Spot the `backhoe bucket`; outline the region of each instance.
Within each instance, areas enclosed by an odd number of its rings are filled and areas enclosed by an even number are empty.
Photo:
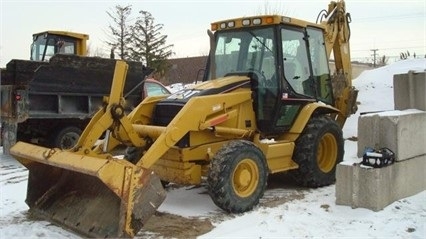
[[[89,237],[104,238],[131,237],[135,236],[145,223],[165,199],[165,192],[158,177],[152,171],[136,166],[125,160],[119,159],[107,159],[94,157],[57,149],[50,149],[18,141],[11,149],[11,154],[29,170],[28,185],[26,202],[30,208],[32,215],[45,219]]]

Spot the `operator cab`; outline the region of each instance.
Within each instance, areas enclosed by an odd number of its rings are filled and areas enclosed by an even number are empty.
[[[30,59],[34,61],[47,61],[54,55],[59,53],[64,54],[86,55],[86,40],[88,40],[88,35],[84,34],[67,32],[57,31],[48,31],[44,32],[33,34],[33,42],[31,45],[31,55]]]
[[[311,102],[321,101],[333,106],[332,88],[327,55],[323,35],[323,30],[318,24],[309,25],[305,22],[280,16],[264,16],[260,17],[235,19],[212,24],[212,29],[215,33],[208,63],[208,68],[204,81],[232,75],[245,75],[251,77],[251,86],[254,93],[253,102],[256,115],[258,128],[266,134],[288,131],[302,107]]]

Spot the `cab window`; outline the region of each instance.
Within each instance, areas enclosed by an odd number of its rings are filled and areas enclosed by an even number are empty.
[[[284,76],[286,80],[290,85],[294,92],[298,94],[307,96],[311,97],[315,96],[315,92],[312,92],[310,81],[310,68],[308,57],[307,47],[304,32],[298,29],[281,29],[282,45],[283,56],[284,72]]]
[[[308,28],[307,30],[309,37],[310,54],[312,61],[312,66],[314,81],[318,99],[328,104],[333,104],[332,99],[333,99],[332,94],[331,77],[330,77],[328,61],[325,45],[323,34],[321,29],[313,28]]]
[[[157,83],[151,82],[146,82],[145,85],[147,97],[154,96],[169,94],[171,93],[163,86]]]
[[[46,34],[35,36],[33,42],[31,46],[31,60],[38,61],[47,61],[54,55],[58,53],[65,54],[76,54],[76,40],[71,38],[54,35],[50,35],[46,33]]]

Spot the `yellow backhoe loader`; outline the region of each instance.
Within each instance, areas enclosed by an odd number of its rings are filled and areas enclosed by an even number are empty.
[[[334,183],[336,164],[343,160],[344,148],[342,129],[346,118],[356,111],[357,92],[351,85],[351,72],[349,43],[350,33],[349,25],[350,15],[346,13],[344,1],[333,2],[319,15],[318,24],[283,16],[269,15],[231,19],[212,23],[210,32],[211,50],[203,83],[168,96],[147,97],[127,116],[124,110],[123,89],[127,68],[126,62],[117,61],[110,95],[104,98],[104,106],[93,118],[82,134],[76,146],[70,150],[43,147],[20,142],[11,148],[11,154],[29,170],[28,189],[26,202],[33,213],[86,236],[103,238],[134,237],[166,197],[161,181],[195,186],[205,181],[214,204],[228,212],[239,213],[250,210],[257,205],[266,188],[268,175],[288,171],[303,186],[318,187]],[[113,149],[123,145],[128,147],[127,154],[122,159],[112,155]],[[333,52],[336,65],[335,73],[330,75],[328,61]],[[104,135],[102,144],[95,144]]]

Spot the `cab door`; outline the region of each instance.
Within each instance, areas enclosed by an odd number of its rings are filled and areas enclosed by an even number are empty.
[[[321,101],[327,104],[332,104],[332,90],[327,58],[322,30],[317,28],[311,28],[291,27],[285,26],[280,29],[282,61],[282,66],[280,74],[281,80],[281,98],[277,106],[277,114],[274,126],[275,132],[284,132],[289,130],[300,111],[306,104],[318,101]]]

